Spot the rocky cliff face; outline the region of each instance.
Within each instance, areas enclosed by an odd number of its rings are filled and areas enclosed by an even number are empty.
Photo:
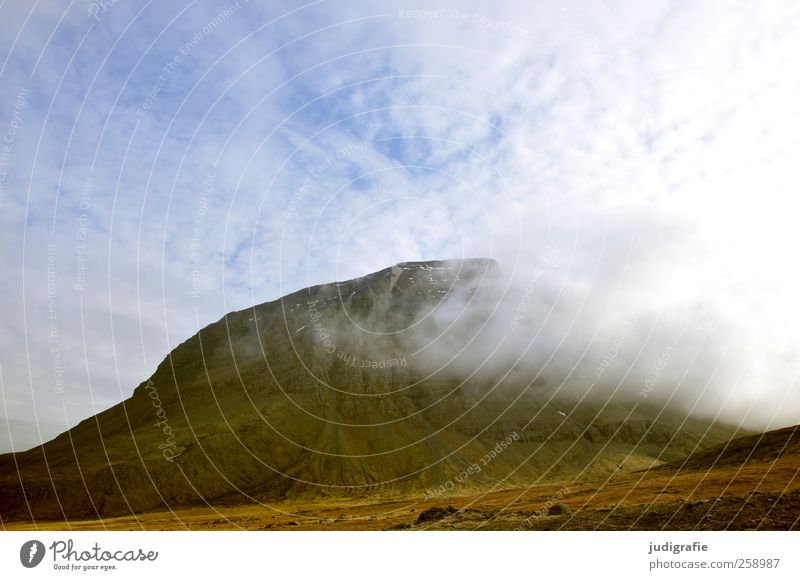
[[[518,377],[489,381],[432,362],[426,354],[442,333],[453,331],[441,321],[454,320],[461,332],[479,332],[484,314],[474,297],[490,288],[498,267],[492,260],[469,260],[402,263],[358,279],[312,287],[222,318],[177,347],[128,399],[82,423],[39,448],[0,457],[0,514],[4,520],[81,518],[124,514],[201,503],[271,502],[291,498],[337,496],[418,497],[606,475],[619,469],[634,469],[682,457],[699,446],[727,441],[733,430],[612,400],[604,406],[558,402],[547,385],[532,385]]]

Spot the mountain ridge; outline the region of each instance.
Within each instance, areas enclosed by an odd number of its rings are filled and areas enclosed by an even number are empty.
[[[551,386],[510,376],[496,381],[444,366],[432,369],[419,342],[420,335],[438,336],[442,311],[447,312],[447,331],[463,341],[479,330],[485,316],[478,296],[492,292],[499,265],[491,259],[404,262],[355,279],[312,286],[271,301],[226,314],[177,346],[126,400],[27,452],[0,456],[0,515],[4,520],[103,517],[193,505],[284,501],[288,499],[336,497],[420,497],[451,482],[458,494],[490,488],[591,477],[677,460],[700,447],[727,441],[736,429],[622,400],[580,404],[554,399]],[[498,444],[503,452],[491,454]]]

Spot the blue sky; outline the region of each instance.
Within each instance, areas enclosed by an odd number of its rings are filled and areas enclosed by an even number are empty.
[[[551,274],[554,283],[576,296],[592,295],[586,328],[608,327],[606,342],[613,337],[613,322],[631,310],[651,319],[676,310],[712,310],[711,334],[736,326],[737,343],[725,349],[727,375],[701,379],[727,398],[731,377],[747,376],[732,403],[733,416],[743,416],[754,406],[775,422],[800,421],[800,407],[787,396],[796,387],[798,332],[785,323],[797,315],[797,175],[800,127],[800,13],[793,3],[742,3],[735,12],[721,2],[462,2],[459,7],[385,2],[87,2],[6,2],[0,5],[0,140],[10,136],[0,168],[0,256],[7,281],[0,290],[0,374],[4,398],[0,414],[16,422],[41,424],[46,437],[127,397],[175,345],[224,314],[312,284],[358,276],[404,260],[493,256],[524,280],[544,247],[556,247],[564,258]],[[29,444],[26,438],[14,445],[0,428],[0,451]]]

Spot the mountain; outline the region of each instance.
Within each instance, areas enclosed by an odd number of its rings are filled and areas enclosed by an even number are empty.
[[[570,402],[557,398],[554,387],[520,374],[485,370],[465,346],[483,331],[497,287],[499,267],[492,259],[405,262],[358,279],[314,286],[224,317],[177,346],[130,398],[29,451],[0,456],[0,515],[3,521],[82,519],[157,511],[194,505],[226,505],[287,500],[317,502],[327,498],[381,500],[406,497],[430,498],[566,480],[595,478],[679,460],[697,449],[727,441],[736,429],[638,403],[621,400]]]
[[[692,470],[698,471],[714,469],[723,466],[739,467],[747,464],[758,463],[770,463],[782,458],[788,459],[800,467],[800,425],[796,425],[753,435],[735,438],[725,443],[695,452],[685,459],[659,466],[660,470],[670,469],[687,471]]]

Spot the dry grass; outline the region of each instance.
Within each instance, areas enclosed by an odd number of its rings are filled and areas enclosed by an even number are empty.
[[[427,501],[380,501],[366,496],[362,501],[336,502],[284,503],[267,506],[249,505],[195,508],[98,520],[63,522],[11,523],[4,527],[9,530],[140,530],[237,530],[376,530],[401,529],[797,529],[800,510],[800,466],[797,455],[790,454],[771,461],[752,461],[743,465],[719,465],[710,469],[658,469],[620,475],[597,481],[504,490],[468,496],[445,497]],[[418,514],[431,507],[450,505],[459,511],[436,522],[417,523]],[[547,506],[557,502],[569,505],[574,513],[567,516],[544,516]]]

